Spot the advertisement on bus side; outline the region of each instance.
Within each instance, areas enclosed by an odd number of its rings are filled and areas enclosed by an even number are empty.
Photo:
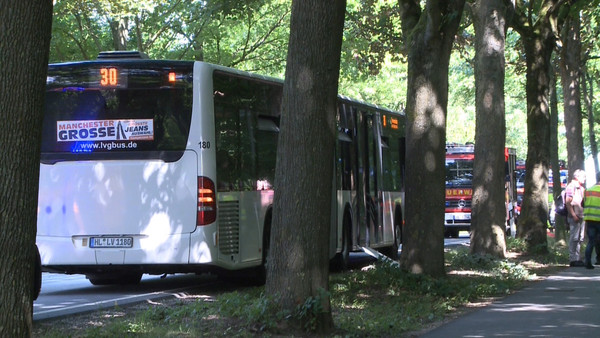
[[[134,120],[94,120],[72,121],[57,121],[56,138],[58,142],[98,141],[122,141],[137,140],[152,141],[154,138],[154,124],[152,119],[136,119]]]

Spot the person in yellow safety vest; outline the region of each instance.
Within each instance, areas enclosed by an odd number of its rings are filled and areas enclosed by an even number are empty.
[[[595,246],[596,248],[596,265],[600,264],[598,260],[600,256],[599,250],[600,242],[600,171],[596,175],[596,184],[589,188],[585,192],[584,219],[586,226],[586,233],[588,237],[588,243],[585,252],[585,267],[589,270],[594,268],[591,261],[592,252]]]

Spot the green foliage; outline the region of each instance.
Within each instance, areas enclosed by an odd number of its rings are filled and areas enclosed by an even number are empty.
[[[303,304],[299,305],[296,310],[295,316],[301,320],[304,324],[304,329],[309,332],[314,331],[319,327],[319,321],[321,318],[321,314],[325,311],[322,305],[324,301],[328,301],[331,295],[331,294],[324,289],[320,288],[317,296],[307,298]]]
[[[406,82],[407,70],[405,64],[395,63],[390,59],[385,60],[380,73],[376,75],[368,75],[358,78],[352,74],[346,73],[342,73],[340,78],[339,91],[341,94],[363,101],[373,103],[386,108],[398,111],[403,111],[404,107],[406,92]]]
[[[565,264],[569,262],[569,254],[567,248],[563,245],[559,245],[556,241],[554,237],[548,237],[548,253],[536,256],[536,261],[537,261],[543,264],[548,264],[552,265],[561,264]]]
[[[284,0],[220,1],[182,1],[150,0],[128,1],[104,0],[95,1],[87,0],[73,1],[59,0],[55,3],[50,58],[51,62],[94,59],[99,51],[114,50],[117,45],[116,36],[124,36],[126,49],[143,51],[152,58],[200,60],[253,71],[258,71],[272,75],[281,75],[286,56],[290,3]]]
[[[331,294],[325,290],[320,289],[319,294],[313,297],[308,297],[303,303],[299,304],[294,312],[290,313],[280,310],[275,299],[269,296],[265,296],[262,288],[256,288],[242,292],[236,291],[219,296],[217,300],[219,312],[222,316],[228,317],[241,318],[245,325],[258,327],[260,331],[271,330],[277,327],[278,322],[289,320],[293,318],[297,319],[304,324],[304,331],[311,332],[316,330],[319,324],[320,316],[323,312],[323,302],[330,298]]]
[[[398,3],[374,0],[349,0],[347,4],[347,12],[345,24],[342,57],[342,72],[360,74],[365,76],[378,74],[389,56],[393,62],[400,61],[405,51],[401,30],[400,12]]]
[[[79,1],[75,2],[63,0],[55,1],[53,13],[52,36],[50,48],[50,62],[81,60],[86,60],[94,58],[100,50],[112,50],[112,39],[108,30],[103,29],[102,19],[97,12],[93,3],[89,1]]]
[[[473,142],[475,137],[475,98],[474,73],[472,65],[464,60],[460,55],[454,53],[451,57],[449,69],[449,81],[452,85],[449,86],[449,96],[447,126],[447,133],[446,138],[448,142],[462,143]],[[463,57],[474,54],[473,47],[464,46],[463,51]]]
[[[240,292],[236,291],[219,296],[217,300],[218,310],[221,315],[227,317],[241,318],[246,325],[258,323],[261,331],[267,329],[274,328],[278,322],[289,316],[289,313],[280,312],[278,307],[273,298],[265,295],[262,288],[254,288]]]
[[[506,247],[507,251],[522,253],[526,252],[527,248],[527,243],[522,239],[520,238],[508,237],[506,239]]]
[[[466,250],[457,250],[452,252],[450,261],[453,269],[462,270],[469,270],[483,272],[489,275],[512,281],[522,281],[527,279],[530,277],[527,270],[523,266],[513,263],[506,259],[500,260],[490,255],[475,255],[471,254]]]

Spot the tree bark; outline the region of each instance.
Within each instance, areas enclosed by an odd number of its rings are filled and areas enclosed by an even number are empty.
[[[406,158],[411,160],[406,162],[407,177],[406,181],[405,216],[406,224],[404,228],[403,245],[400,261],[403,268],[413,273],[440,276],[445,274],[444,266],[443,235],[445,187],[445,147],[448,92],[448,67],[452,44],[460,22],[464,6],[464,0],[443,1],[427,0],[423,13],[420,7],[420,1],[412,0],[400,0],[402,15],[402,30],[409,47],[407,104],[406,108],[407,124]]]
[[[337,136],[336,119],[337,94],[342,36],[346,1],[294,0],[292,6],[290,32],[276,170],[272,236],[269,256],[266,289],[267,293],[276,297],[282,309],[292,311],[310,299],[320,305],[319,313],[313,313],[317,318],[318,330],[322,332],[328,331],[333,326],[328,290],[330,227],[331,221],[333,157]]]
[[[475,30],[475,52],[476,116],[475,149],[471,229],[471,254],[489,254],[503,259],[506,254],[505,234],[507,211],[505,189],[505,141],[506,135],[504,93],[505,61],[504,57],[506,22],[506,8],[503,0],[478,0],[473,7],[473,19]]]
[[[578,169],[584,169],[584,163],[585,161],[583,149],[582,119],[580,82],[581,76],[581,58],[580,21],[579,12],[571,16],[567,17],[561,37],[562,43],[560,66],[563,92],[564,98],[564,120],[566,132],[569,175],[570,180],[573,176],[573,172]]]
[[[548,175],[550,155],[550,117],[549,104],[551,61],[552,53],[556,45],[555,33],[551,30],[556,21],[559,7],[556,0],[545,0],[538,4],[541,11],[534,14],[538,19],[534,25],[523,25],[518,22],[530,22],[530,19],[522,16],[516,18],[513,26],[520,33],[523,43],[526,61],[527,127],[528,148],[527,152],[524,197],[518,227],[518,236],[527,242],[529,250],[547,250],[548,194]],[[522,13],[524,9],[520,8],[518,12]],[[530,11],[529,15],[534,15]]]
[[[128,18],[120,17],[114,19],[110,23],[110,27],[113,38],[113,44],[114,50],[119,51],[123,51],[127,50],[127,44],[129,37]]]
[[[31,337],[33,304],[32,293],[34,281],[36,218],[39,163],[39,155],[44,97],[52,15],[52,1],[41,1],[24,0],[20,1],[5,1],[0,8],[0,113],[2,121],[0,135],[0,265],[0,337]]]
[[[591,151],[595,170],[594,174],[600,172],[600,165],[598,159],[598,147],[596,139],[594,130],[595,120],[593,107],[594,89],[594,83],[590,75],[586,71],[582,76],[582,89],[584,93],[584,99],[585,101],[588,119],[588,132]],[[589,88],[587,88],[587,83],[589,83]]]

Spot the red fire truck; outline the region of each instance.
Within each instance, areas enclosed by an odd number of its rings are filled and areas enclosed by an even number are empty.
[[[458,237],[460,231],[469,231],[471,223],[471,205],[473,190],[473,186],[472,182],[473,176],[474,144],[448,144],[446,148],[446,187],[445,210],[445,237]],[[515,211],[517,197],[515,173],[516,165],[516,150],[513,148],[505,148],[504,154],[505,156],[506,224],[506,231],[508,235],[516,232],[515,224],[516,210]]]

